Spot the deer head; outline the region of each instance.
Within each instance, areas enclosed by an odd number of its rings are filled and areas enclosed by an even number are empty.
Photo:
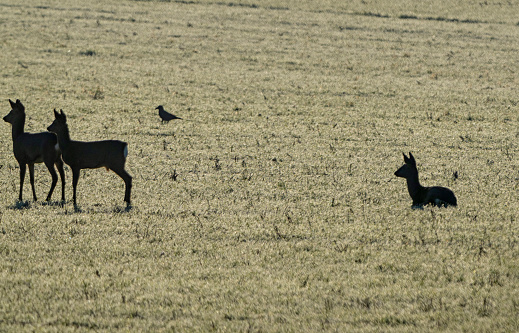
[[[409,178],[418,174],[416,163],[414,157],[410,151],[409,153],[409,157],[408,157],[403,153],[404,162],[405,164],[398,169],[395,173],[396,176],[399,177],[405,178]]]
[[[25,108],[18,98],[15,103],[9,99],[10,104],[12,109],[11,110],[3,119],[5,121],[12,124],[22,121],[25,122]]]
[[[57,133],[64,128],[65,128],[66,124],[66,116],[63,111],[61,109],[59,114],[54,108],[55,121],[54,119],[53,123],[46,129],[51,132]]]

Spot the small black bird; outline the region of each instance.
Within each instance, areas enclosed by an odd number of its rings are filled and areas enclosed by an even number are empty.
[[[176,116],[164,110],[163,106],[161,105],[155,108],[159,110],[159,115],[162,120],[162,122],[169,122],[170,120],[179,119],[183,119],[181,118]]]

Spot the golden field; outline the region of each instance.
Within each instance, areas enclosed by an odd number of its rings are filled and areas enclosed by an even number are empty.
[[[125,210],[123,180],[103,169],[82,170],[78,188],[78,210],[72,205],[72,176],[67,166],[66,203],[62,204],[59,181],[50,203],[43,202],[50,186],[50,175],[42,163],[35,168],[37,202],[32,202],[27,174],[23,202],[17,202],[20,170],[12,152],[11,126],[3,121],[0,142],[0,331],[298,332],[307,331],[368,332],[511,332],[519,330],[519,146],[518,83],[519,19],[518,2],[471,2],[355,1],[339,4],[334,1],[97,1],[86,4],[79,1],[5,1],[0,4],[0,49],[2,117],[10,111],[8,99],[20,99],[27,109],[26,132],[42,132],[53,122],[53,108],[66,112],[72,139],[85,141],[113,139],[128,141],[129,153],[126,168],[133,177],[132,207]],[[416,156],[422,184],[450,187],[458,197],[458,207],[413,209],[404,181],[393,174],[403,163],[402,151]],[[154,107],[160,104],[183,120],[162,124]]]

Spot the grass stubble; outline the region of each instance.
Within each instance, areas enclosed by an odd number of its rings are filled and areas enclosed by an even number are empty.
[[[486,2],[477,5],[464,1],[451,8],[445,1],[432,6],[398,1],[379,5],[356,1],[345,4],[280,1],[109,2],[23,3],[6,1],[0,7],[3,117],[9,110],[7,99],[20,98],[27,108],[26,131],[41,132],[52,122],[52,108],[62,108],[67,114],[73,140],[119,139],[129,143],[128,171],[134,178],[131,211],[123,209],[124,185],[115,174],[99,169],[83,171],[78,186],[79,211],[71,203],[15,202],[19,179],[8,123],[0,134],[0,331],[130,330],[135,331],[399,331],[514,331],[518,330],[518,170],[517,59],[519,35],[513,4]],[[459,199],[459,208],[412,210],[404,181],[392,175],[402,162],[401,152],[414,152],[423,184],[450,187]],[[42,164],[36,167],[37,194],[42,199],[51,179]],[[160,104],[185,120],[162,125],[154,107]],[[67,199],[71,198],[71,173],[67,167]],[[23,195],[30,199],[28,180]]]

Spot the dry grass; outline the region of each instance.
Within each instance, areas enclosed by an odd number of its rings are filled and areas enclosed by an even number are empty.
[[[15,202],[19,180],[8,123],[0,135],[0,331],[250,331],[254,332],[303,331],[415,332],[420,331],[515,331],[519,329],[518,146],[518,96],[517,61],[519,33],[515,4],[488,2],[430,3],[353,1],[339,6],[333,1],[240,1],[103,2],[91,3],[49,1],[45,4],[8,1],[0,5],[1,97],[5,115],[9,110],[8,98],[22,100],[28,113],[26,131],[43,131],[52,121],[52,108],[66,111],[73,140],[119,139],[129,142],[128,172],[134,176],[133,209],[124,211],[124,184],[117,176],[100,169],[82,171],[78,189],[79,213],[69,203]],[[413,210],[403,181],[392,174],[402,163],[401,151],[414,152],[423,184],[449,186],[458,196],[459,208]],[[51,178],[43,165],[37,165],[37,196],[45,198]],[[160,104],[184,120],[162,125],[154,107]],[[67,199],[71,199],[71,173],[67,168]],[[31,198],[27,180],[23,197]]]

